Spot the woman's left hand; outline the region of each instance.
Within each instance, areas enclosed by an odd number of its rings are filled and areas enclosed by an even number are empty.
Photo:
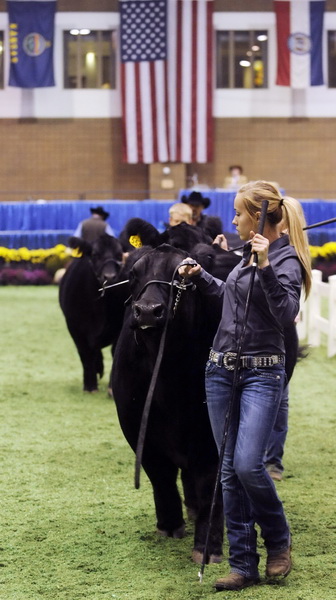
[[[228,245],[227,240],[224,235],[225,234],[218,234],[214,239],[212,243],[212,244],[216,244],[222,249],[228,251]]]
[[[252,230],[250,233],[251,237],[252,252],[258,254],[258,267],[262,269],[270,264],[268,258],[269,240],[258,233],[255,234]]]

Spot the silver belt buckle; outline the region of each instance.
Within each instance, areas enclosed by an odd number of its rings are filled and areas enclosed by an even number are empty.
[[[218,353],[211,349],[210,351],[209,358],[210,360],[216,364],[218,364],[219,360],[219,353]]]
[[[237,355],[236,353],[232,352],[226,352],[223,356],[223,365],[227,370],[232,371],[235,369],[235,362]],[[232,363],[233,361],[233,365]]]

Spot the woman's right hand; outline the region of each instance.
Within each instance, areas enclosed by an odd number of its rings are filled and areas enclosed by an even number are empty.
[[[193,276],[199,274],[201,270],[201,266],[193,259],[191,257],[187,257],[183,262],[181,266],[179,267],[178,271],[180,276],[184,278],[192,277]]]

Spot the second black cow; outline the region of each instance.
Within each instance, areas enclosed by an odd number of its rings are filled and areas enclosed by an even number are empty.
[[[76,346],[83,368],[83,391],[93,392],[98,389],[97,376],[103,377],[103,357],[101,349],[115,343],[122,323],[124,310],[124,301],[127,296],[126,288],[122,286],[107,290],[103,296],[99,291],[104,282],[108,284],[116,283],[121,270],[122,262],[122,248],[120,243],[115,237],[103,234],[92,246],[79,238],[70,238],[70,246],[79,250],[81,256],[73,259],[61,281],[59,293],[59,299],[69,332]]]

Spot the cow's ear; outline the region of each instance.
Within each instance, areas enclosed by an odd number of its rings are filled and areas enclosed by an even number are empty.
[[[160,244],[159,239],[160,235],[157,229],[153,225],[141,218],[134,217],[127,222],[125,228],[127,239],[131,237],[136,237],[140,238],[142,245],[147,245],[153,248]]]
[[[71,254],[71,256],[75,258],[79,258],[83,256],[83,254],[78,247],[77,248],[73,248]]]
[[[73,236],[71,238],[70,236],[68,243],[69,247],[77,251],[77,256],[90,256],[92,253],[92,248],[91,244],[80,238]]]

